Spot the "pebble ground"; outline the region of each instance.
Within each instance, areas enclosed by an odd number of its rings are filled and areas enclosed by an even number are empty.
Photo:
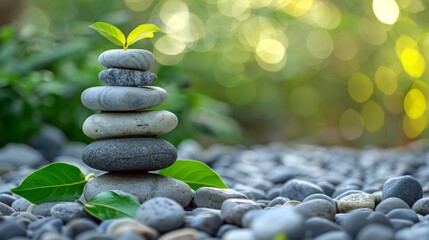
[[[29,145],[11,144],[0,149],[0,239],[24,240],[29,239],[76,239],[80,240],[101,239],[143,240],[148,239],[175,240],[179,239],[266,240],[279,239],[332,240],[371,239],[418,240],[429,239],[429,143],[417,142],[406,147],[386,149],[372,147],[357,149],[276,143],[248,147],[216,145],[204,149],[195,141],[187,140],[178,147],[179,159],[197,159],[211,166],[224,180],[231,189],[225,190],[204,187],[188,194],[193,194],[191,204],[185,207],[168,198],[156,197],[142,204],[135,219],[127,218],[115,220],[99,221],[87,215],[79,203],[48,203],[35,206],[28,212],[29,202],[11,193],[9,189],[20,183],[24,177],[36,169],[52,161],[70,162],[82,168],[85,174],[92,172],[101,173],[82,164],[80,157],[84,144],[68,142],[58,130],[47,126],[39,137],[32,139]]]

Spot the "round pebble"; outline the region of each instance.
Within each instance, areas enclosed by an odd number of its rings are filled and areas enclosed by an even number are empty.
[[[106,113],[100,113],[92,115],[85,120],[82,127],[84,134],[91,138],[98,139],[132,137],[154,137],[165,134],[173,130],[177,126],[178,122],[177,116],[168,111],[162,110],[155,111],[144,111],[140,112],[114,113],[110,112]]]
[[[74,219],[81,218],[86,215],[85,214],[84,208],[81,203],[71,202],[67,202],[63,203],[59,203],[53,206],[50,210],[51,215],[60,219],[64,222],[66,223]]]
[[[231,198],[236,198],[247,199],[247,196],[232,189],[224,189],[208,187],[202,187],[195,191],[194,202],[197,207],[204,207],[208,208],[221,209],[221,206],[224,201]]]
[[[147,71],[154,63],[154,58],[152,53],[146,50],[138,49],[129,49],[125,50],[119,49],[115,49],[111,50],[108,50],[100,54],[98,59],[100,64],[108,68],[113,68],[134,69],[143,71]]]
[[[299,212],[299,213],[308,218],[311,217],[320,217],[325,218],[332,221],[334,220],[336,212],[337,212],[335,207],[331,202],[324,199],[313,199],[299,204],[294,207],[295,211]]]
[[[81,102],[86,107],[93,110],[108,111],[112,111],[116,112],[121,111],[135,111],[149,108],[157,106],[164,102],[167,97],[167,92],[161,88],[152,86],[142,87],[119,87],[121,88],[110,86],[98,86],[85,89],[81,95]]]
[[[155,197],[167,197],[173,199],[184,207],[188,206],[192,199],[193,195],[193,191],[188,185],[181,181],[171,178],[153,173],[137,172],[122,173],[120,172],[111,172],[102,175],[91,180],[85,185],[84,194],[85,199],[90,199],[100,192],[106,191],[114,189],[125,191],[138,197],[141,203],[142,202]]]
[[[424,215],[424,216],[429,214],[429,197],[425,197],[418,200],[413,204],[412,208],[417,214]]]
[[[392,197],[396,197],[401,199],[407,203],[410,207],[419,199],[423,197],[423,190],[421,185],[414,177],[410,176],[400,176],[398,177],[392,178],[386,181],[383,186],[382,191],[382,200]]]
[[[177,156],[177,152],[173,145],[163,139],[153,138],[123,138],[121,139],[108,139],[96,141],[90,144],[83,150],[82,157],[83,162],[89,166],[96,169],[106,171],[145,171],[162,169],[167,167],[174,163]]]
[[[307,197],[312,194],[319,193],[324,193],[322,188],[310,182],[302,180],[292,179],[285,183],[281,191],[280,196],[281,196],[294,200],[302,201]]]
[[[382,201],[376,206],[375,211],[385,213],[385,214],[389,212],[394,209],[403,208],[408,209],[410,208],[406,202],[399,198],[393,197],[389,198],[388,198]]]
[[[257,210],[262,208],[253,201],[248,199],[227,199],[222,203],[221,208],[221,215],[223,220],[227,223],[235,224],[236,225],[241,226],[243,216],[248,212],[252,210]]]
[[[168,198],[162,197],[156,197],[146,201],[141,205],[136,214],[136,219],[140,222],[144,224],[152,227],[156,229],[160,232],[166,232],[180,227],[183,225],[185,216],[184,210],[182,206],[176,202]]]

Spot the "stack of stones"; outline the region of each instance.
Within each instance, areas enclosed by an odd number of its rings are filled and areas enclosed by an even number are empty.
[[[177,126],[178,120],[173,113],[163,110],[147,110],[160,104],[167,98],[167,93],[164,89],[149,85],[154,84],[157,79],[155,74],[147,71],[154,65],[154,58],[151,52],[138,49],[130,49],[128,50],[109,50],[102,53],[99,57],[99,62],[108,69],[100,71],[99,78],[106,86],[100,86],[88,88],[82,93],[81,98],[83,105],[93,110],[102,111],[87,118],[83,125],[83,131],[87,136],[96,140],[83,150],[82,159],[85,164],[95,169],[109,172],[95,178],[87,183],[84,192],[85,199],[89,199],[101,192],[111,190],[121,190],[138,196],[141,202],[154,197],[160,196],[172,198],[184,206],[188,205],[192,198],[193,192],[186,184],[180,181],[153,173],[148,172],[163,169],[173,164],[177,157],[177,152],[174,146],[168,142],[157,137],[173,130]]]

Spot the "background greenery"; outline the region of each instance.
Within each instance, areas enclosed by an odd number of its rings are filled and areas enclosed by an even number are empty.
[[[138,43],[132,47],[148,49],[155,54],[158,63],[152,70],[158,74],[158,84],[169,92],[169,100],[161,107],[177,114],[180,121],[178,128],[166,137],[176,144],[186,138],[194,138],[206,144],[220,141],[245,144],[295,140],[323,144],[339,144],[357,146],[372,144],[387,146],[399,145],[427,136],[428,113],[426,105],[429,95],[427,63],[429,56],[429,2],[424,0],[349,0],[339,1],[317,0],[128,0],[85,0],[67,1],[34,0],[28,1],[19,21],[0,27],[0,79],[1,145],[11,141],[24,141],[38,130],[44,121],[62,128],[70,140],[91,141],[81,133],[81,124],[92,112],[80,104],[80,93],[86,88],[100,84],[97,75],[102,68],[96,60],[101,51],[117,47],[86,26],[97,21],[106,21],[118,25],[126,34],[140,23],[154,23],[163,29],[163,33],[155,34],[155,38]]]

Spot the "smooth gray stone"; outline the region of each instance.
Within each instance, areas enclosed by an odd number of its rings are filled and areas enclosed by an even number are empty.
[[[102,86],[87,88],[81,95],[82,104],[86,107],[90,109],[104,111],[132,111],[141,110],[157,106],[164,102],[167,97],[167,93],[163,88],[151,86],[141,87],[124,87]]]
[[[136,172],[111,172],[102,175],[91,180],[85,185],[84,192],[84,198],[88,200],[97,194],[101,192],[115,189],[127,192],[139,197],[140,202],[143,202],[154,197],[167,197],[174,200],[185,207],[191,202],[193,195],[193,190],[188,185],[181,181],[154,173]]]
[[[221,206],[224,201],[231,198],[236,198],[247,199],[247,196],[232,189],[223,189],[207,187],[203,187],[196,190],[194,200],[196,206],[199,207],[212,208],[217,209],[221,209]]]
[[[318,193],[324,193],[322,188],[317,185],[307,181],[295,179],[292,179],[285,183],[280,194],[280,196],[288,198],[292,200],[295,200],[302,201],[307,197],[310,195]]]
[[[13,208],[1,202],[0,203],[0,216],[8,216],[16,212]]]
[[[140,222],[156,229],[162,233],[166,232],[171,231],[180,227],[184,224],[185,214],[183,207],[172,199],[164,197],[155,197],[144,202],[137,211],[136,215],[136,219]]]
[[[200,213],[194,214],[194,211],[192,211],[192,215],[186,216],[185,219],[185,223],[184,227],[192,228],[201,231],[205,232],[213,236],[216,235],[217,232],[222,224],[222,221],[219,213],[208,211],[201,211]],[[198,209],[200,208],[195,208]],[[212,210],[214,209],[209,209]]]
[[[376,206],[375,211],[384,213],[385,214],[386,214],[392,210],[402,208],[406,209],[410,209],[410,208],[406,202],[399,198],[393,197],[389,198],[388,198],[382,201]]]
[[[12,204],[17,198],[13,196],[8,194],[3,193],[1,194],[0,195],[0,202],[1,202],[9,206],[13,205]]]
[[[109,139],[96,141],[90,144],[83,150],[82,157],[83,162],[89,166],[96,169],[106,171],[146,171],[162,169],[172,165],[176,160],[177,152],[173,145],[163,139],[153,138],[124,138],[120,139]]]
[[[118,49],[111,49],[113,50],[108,50],[100,54],[98,59],[100,64],[108,68],[115,68],[134,69],[144,71],[148,70],[154,63],[154,57],[152,53],[146,50],[140,49],[130,49],[126,50]]]
[[[177,126],[178,122],[177,116],[167,110],[156,110],[152,111],[132,112],[121,113],[103,112],[89,116],[84,122],[82,127],[84,134],[91,138],[98,139],[132,137],[153,137],[165,134],[173,130]]]
[[[0,149],[0,163],[5,164],[5,163],[10,164],[16,167],[23,166],[31,166],[33,167],[42,164],[44,159],[42,155],[38,151],[31,147],[27,145],[23,144],[10,143]]]
[[[352,240],[352,237],[351,239],[350,235],[343,231],[332,231],[325,233],[313,239],[316,240]]]
[[[313,238],[314,238],[325,233],[332,231],[339,231],[344,230],[338,225],[331,221],[324,218],[318,217],[314,217],[310,218],[305,221],[306,237]]]
[[[392,197],[396,197],[401,199],[407,203],[411,207],[415,202],[423,197],[423,191],[422,186],[418,180],[411,176],[407,175],[405,176],[401,176],[389,179],[384,183],[382,190],[382,201],[388,198]]]
[[[51,208],[57,204],[59,203],[57,202],[48,202],[44,203],[41,204],[37,205],[36,205],[31,209],[31,213],[32,213],[35,215],[47,216],[51,216]]]
[[[138,70],[134,70],[115,68],[110,68],[103,70],[99,73],[98,78],[104,83],[108,85],[115,86],[123,86],[136,87],[154,84],[157,79],[157,75],[153,73],[149,72],[143,72]]]
[[[109,223],[105,232],[107,235],[117,237],[121,236],[126,232],[131,231],[137,233],[146,240],[153,240],[158,239],[159,234],[157,230],[153,228],[143,224],[136,220],[137,219],[131,218],[126,217],[124,218],[114,219],[110,224]]]
[[[21,211],[27,211],[31,204],[30,202],[23,198],[19,198],[13,202],[11,206],[14,210],[18,212]]]
[[[329,220],[333,221],[335,219],[336,209],[334,205],[329,201],[324,199],[312,199],[314,200],[309,200],[305,202],[303,202],[295,206],[294,210],[300,213],[304,216],[308,218],[313,217],[322,217]]]
[[[395,209],[386,214],[386,217],[390,219],[400,219],[409,220],[415,223],[419,222],[419,220],[418,216],[413,210],[409,209]]]
[[[418,214],[420,214],[424,216],[429,214],[429,197],[425,197],[418,200],[413,204],[412,209]]]
[[[304,239],[305,230],[304,227],[304,218],[291,207],[289,206],[279,206],[268,211],[264,214],[258,218],[253,221],[251,225],[251,229],[258,240],[272,240],[276,236],[280,234],[285,234],[288,240],[299,240]]]
[[[85,213],[83,205],[79,203],[75,202],[66,202],[62,203],[59,203],[53,206],[50,211],[52,216],[60,219],[64,222],[66,223],[72,220],[77,218],[81,218],[85,216]]]
[[[0,224],[0,238],[3,239],[10,239],[14,237],[26,237],[27,234],[26,233],[25,227],[22,223],[14,221],[1,221]]]
[[[79,218],[81,219],[75,219],[71,221],[66,225],[64,226],[63,230],[63,234],[66,236],[72,238],[70,239],[75,239],[78,235],[83,233],[87,231],[97,230],[98,225],[94,223],[94,222],[84,218]]]
[[[236,225],[241,226],[243,216],[248,212],[252,210],[257,210],[262,208],[253,201],[249,199],[227,199],[222,203],[221,208],[221,215],[223,220],[227,223],[235,224]]]

